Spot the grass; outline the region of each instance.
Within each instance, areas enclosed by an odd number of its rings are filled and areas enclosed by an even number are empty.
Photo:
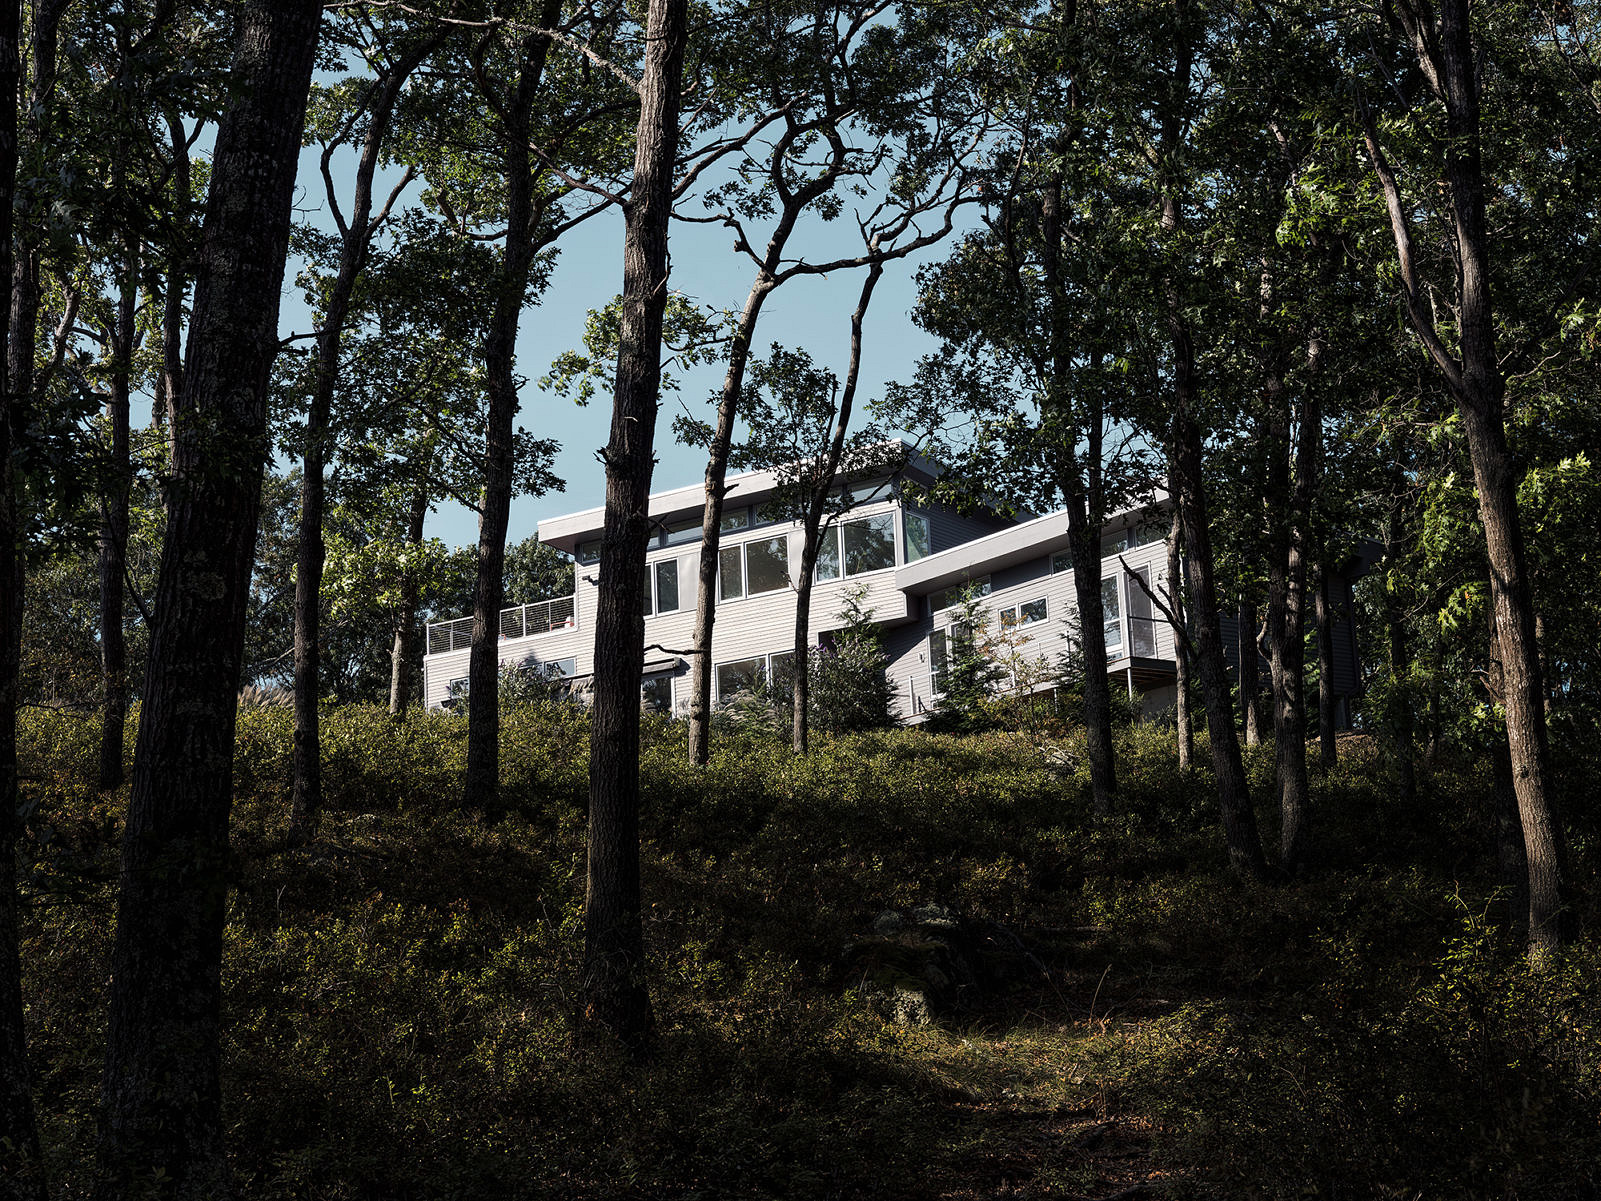
[[[1591,935],[1543,972],[1531,973],[1502,933],[1487,847],[1487,775],[1469,760],[1434,778],[1418,806],[1399,808],[1382,764],[1354,740],[1334,773],[1313,776],[1319,861],[1295,883],[1254,888],[1227,876],[1205,771],[1180,776],[1162,731],[1138,725],[1122,734],[1120,816],[1092,825],[1080,774],[1056,774],[1025,735],[936,737],[909,730],[823,742],[806,760],[750,735],[724,741],[704,773],[685,767],[681,729],[651,724],[643,753],[645,926],[660,1043],[643,1067],[576,1035],[587,745],[583,718],[559,709],[520,709],[507,719],[502,770],[509,812],[493,819],[456,808],[466,729],[455,717],[415,718],[399,727],[376,709],[329,710],[324,730],[330,808],[315,846],[286,848],[290,719],[273,709],[241,715],[225,969],[225,1101],[238,1194],[252,1198],[1097,1198],[1140,1186],[1171,1197],[1594,1197],[1601,1186],[1601,955]],[[56,1197],[83,1195],[94,1128],[122,796],[95,793],[92,721],[36,712],[24,730],[26,922],[23,949],[38,1103]],[[1049,972],[913,1028],[888,1023],[840,970],[841,950],[883,910],[933,901],[1007,926],[1026,938]],[[1581,828],[1574,876],[1594,878]],[[1253,787],[1265,796],[1269,761],[1252,757]]]

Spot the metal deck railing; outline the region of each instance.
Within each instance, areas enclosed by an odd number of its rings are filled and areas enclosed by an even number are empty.
[[[575,597],[570,596],[502,610],[499,617],[500,638],[504,640],[528,637],[573,628],[576,623]],[[427,628],[427,653],[431,655],[470,648],[471,644],[473,618],[469,616],[449,621],[429,624]]]

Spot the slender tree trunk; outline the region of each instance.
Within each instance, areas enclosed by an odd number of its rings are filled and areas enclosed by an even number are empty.
[[[814,572],[819,551],[819,536],[829,493],[842,458],[860,375],[863,322],[876,286],[884,271],[883,261],[875,259],[869,266],[851,321],[850,354],[846,378],[823,466],[818,473],[804,517],[801,571],[796,584],[797,597],[792,692],[792,749],[797,754],[807,754],[809,749],[810,638],[809,611]]]
[[[1480,97],[1469,0],[1444,0],[1435,8],[1403,2],[1396,11],[1408,29],[1427,81],[1446,110],[1445,177],[1452,213],[1457,292],[1455,322],[1460,358],[1454,358],[1439,337],[1415,273],[1405,207],[1370,120],[1367,131],[1369,150],[1387,200],[1409,317],[1454,394],[1468,443],[1485,534],[1504,676],[1508,739],[1529,873],[1529,954],[1537,962],[1562,942],[1564,852],[1562,831],[1549,790],[1549,767],[1535,611],[1516,494],[1517,474],[1504,429],[1505,382],[1496,351],[1483,165],[1480,141]]]
[[[1190,769],[1194,755],[1193,721],[1190,712],[1190,659],[1187,641],[1186,607],[1183,599],[1181,546],[1182,538],[1182,522],[1173,485],[1170,478],[1170,493],[1174,493],[1173,516],[1167,543],[1167,576],[1175,659],[1175,712],[1177,732],[1178,764],[1182,773]]]
[[[1091,390],[1085,422],[1085,451],[1081,464],[1069,448],[1066,476],[1062,487],[1068,515],[1069,544],[1080,623],[1081,649],[1084,661],[1084,718],[1090,774],[1092,811],[1096,817],[1109,817],[1114,808],[1117,787],[1103,603],[1101,592],[1101,537],[1105,514],[1102,486],[1103,418],[1099,388]],[[1062,269],[1063,242],[1061,176],[1053,176],[1042,191],[1041,226],[1047,288],[1050,300],[1052,391],[1065,383],[1073,354]],[[1091,368],[1100,369],[1101,354],[1094,350]],[[1124,614],[1124,629],[1131,628]]]
[[[688,16],[687,0],[650,0],[633,180],[625,217],[624,278],[613,421],[606,456],[607,490],[596,625],[595,691],[591,722],[590,789],[583,990],[586,1016],[639,1053],[648,1047],[654,1018],[645,981],[639,869],[639,725],[644,636],[642,609],[655,429],[659,404],[662,330],[668,279],[668,233]]]
[[[321,589],[326,553],[323,529],[326,503],[326,464],[331,445],[331,414],[340,365],[342,341],[356,284],[365,266],[374,231],[372,188],[382,147],[401,88],[429,50],[441,39],[437,36],[411,46],[375,85],[356,173],[354,196],[349,223],[343,227],[339,266],[328,296],[318,343],[318,356],[312,394],[307,410],[295,581],[293,782],[289,839],[292,844],[304,844],[313,837],[323,804],[320,756],[319,702]]]
[[[169,464],[171,457],[170,436],[183,377],[182,338],[189,258],[189,247],[175,245],[168,263],[162,318],[162,369],[159,394],[152,415],[167,426],[169,434]],[[181,115],[176,108],[170,108],[165,116],[174,158],[171,181],[175,211],[186,214],[191,202],[192,187],[187,134]]]
[[[1248,587],[1240,602],[1238,612],[1238,628],[1239,684],[1241,716],[1245,745],[1252,747],[1260,745],[1264,737],[1264,723],[1261,709],[1260,654],[1258,643],[1259,623],[1255,600],[1249,593]]]
[[[472,634],[468,676],[468,745],[463,801],[466,808],[488,811],[499,806],[499,641],[504,582],[504,557],[514,473],[514,422],[518,407],[515,370],[515,343],[534,258],[533,166],[529,141],[529,116],[540,85],[550,43],[547,37],[528,35],[523,44],[523,62],[515,95],[503,107],[507,230],[493,312],[485,341],[485,378],[488,406]],[[553,28],[560,18],[561,0],[543,0],[542,27]]]
[[[704,767],[709,761],[711,704],[713,673],[712,651],[716,614],[721,525],[725,496],[725,483],[738,406],[752,339],[763,306],[774,285],[764,263],[750,289],[730,346],[730,356],[720,394],[717,422],[710,445],[704,479],[705,495],[697,579],[697,603],[694,629],[689,712],[688,753],[691,764]],[[773,258],[771,243],[768,258]]]
[[[1492,738],[1490,750],[1493,770],[1492,825],[1499,873],[1508,897],[1508,926],[1513,937],[1523,941],[1528,938],[1529,898],[1528,865],[1515,788],[1509,742],[1498,730]],[[1504,703],[1505,681],[1500,642],[1492,606],[1488,612],[1489,623],[1487,684],[1492,702],[1498,705]]]
[[[1325,563],[1319,567],[1316,597],[1316,617],[1319,678],[1319,762],[1324,771],[1333,771],[1337,765],[1337,695],[1335,690],[1334,635],[1335,623],[1328,569]]]
[[[1202,446],[1200,430],[1188,413],[1192,400],[1187,388],[1179,392],[1179,410],[1175,417],[1174,479],[1177,486],[1189,577],[1197,666],[1206,710],[1212,762],[1218,785],[1221,816],[1231,868],[1240,876],[1260,880],[1267,872],[1235,727],[1214,584],[1208,508],[1202,473]],[[1182,332],[1181,344],[1187,344],[1187,330]],[[1187,365],[1188,353],[1177,356]],[[1180,376],[1188,383],[1187,369]]]
[[[229,1194],[220,1097],[220,985],[236,703],[264,464],[269,452],[266,405],[300,145],[321,11],[315,0],[243,8],[232,75],[241,85],[219,125],[176,436],[168,532],[163,551],[123,852],[110,1001],[96,1195],[106,1201],[134,1194],[199,1201]]]
[[[417,612],[420,603],[418,581],[409,573],[402,585],[402,607],[394,632],[392,655],[389,711],[392,717],[402,717],[410,703],[414,685],[417,632]],[[407,542],[416,548],[422,544],[426,518],[429,508],[428,486],[420,479],[414,487],[408,523]]]
[[[1178,280],[1171,271],[1162,281],[1172,357],[1173,396],[1171,473],[1176,489],[1186,551],[1196,640],[1196,656],[1207,713],[1210,747],[1219,793],[1220,813],[1231,869],[1241,877],[1259,880],[1266,876],[1265,862],[1235,729],[1220,628],[1203,463],[1203,437],[1196,415],[1199,396],[1193,341]],[[1166,236],[1176,240],[1182,233],[1181,177],[1177,163],[1183,126],[1177,109],[1171,107],[1162,117],[1160,148],[1166,170],[1159,195],[1161,228]],[[1189,0],[1173,0],[1176,29],[1175,94],[1189,97],[1194,50],[1187,29]]]
[[[124,623],[124,579],[128,532],[131,465],[129,453],[129,411],[132,358],[137,333],[135,323],[138,282],[138,250],[133,244],[127,246],[111,348],[113,361],[106,414],[111,440],[111,468],[105,492],[99,558],[102,683],[102,729],[99,757],[99,788],[114,789],[123,782],[124,731],[129,701]]]
[[[46,1195],[32,1098],[21,977],[16,864],[16,845],[20,834],[16,730],[20,682],[24,571],[16,460],[31,388],[32,346],[8,345],[8,367],[0,397],[0,1201],[43,1201]],[[0,279],[13,280],[13,215],[19,154],[17,105],[9,101],[0,108]],[[17,97],[21,80],[19,3],[0,6],[0,96]]]

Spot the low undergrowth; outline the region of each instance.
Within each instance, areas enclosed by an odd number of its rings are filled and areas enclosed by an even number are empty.
[[[1469,762],[1434,776],[1416,806],[1399,807],[1383,765],[1352,739],[1336,772],[1314,775],[1318,858],[1294,883],[1243,885],[1226,875],[1206,771],[1178,772],[1167,731],[1138,724],[1120,733],[1120,814],[1098,825],[1086,818],[1081,740],[1060,731],[1045,756],[1038,733],[944,737],[907,730],[827,740],[804,760],[754,735],[726,739],[704,772],[685,766],[682,729],[651,723],[642,754],[645,924],[659,1041],[643,1066],[577,1034],[587,752],[585,719],[563,708],[523,708],[505,721],[502,812],[462,813],[458,803],[466,725],[447,715],[394,723],[378,710],[344,707],[324,715],[328,812],[310,849],[285,846],[291,720],[283,710],[242,713],[236,762],[235,871],[225,942],[225,1102],[238,1194],[251,1198],[1099,1197],[1142,1184],[1169,1196],[1585,1198],[1601,1188],[1601,951],[1591,935],[1541,971],[1530,971],[1506,936],[1488,848],[1488,775]],[[38,1103],[56,1197],[81,1196],[94,1131],[122,795],[96,793],[93,721],[33,712],[22,733],[26,804],[24,960]],[[917,1028],[888,1023],[840,971],[842,949],[883,910],[932,903],[1005,925],[1027,939],[1047,973]],[[1594,877],[1581,814],[1573,874]],[[1268,756],[1252,753],[1255,795],[1267,796]]]

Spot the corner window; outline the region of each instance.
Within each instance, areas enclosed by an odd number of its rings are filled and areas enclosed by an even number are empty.
[[[931,524],[929,516],[907,510],[904,514],[906,557],[908,563],[918,560],[932,553],[932,541]]]

